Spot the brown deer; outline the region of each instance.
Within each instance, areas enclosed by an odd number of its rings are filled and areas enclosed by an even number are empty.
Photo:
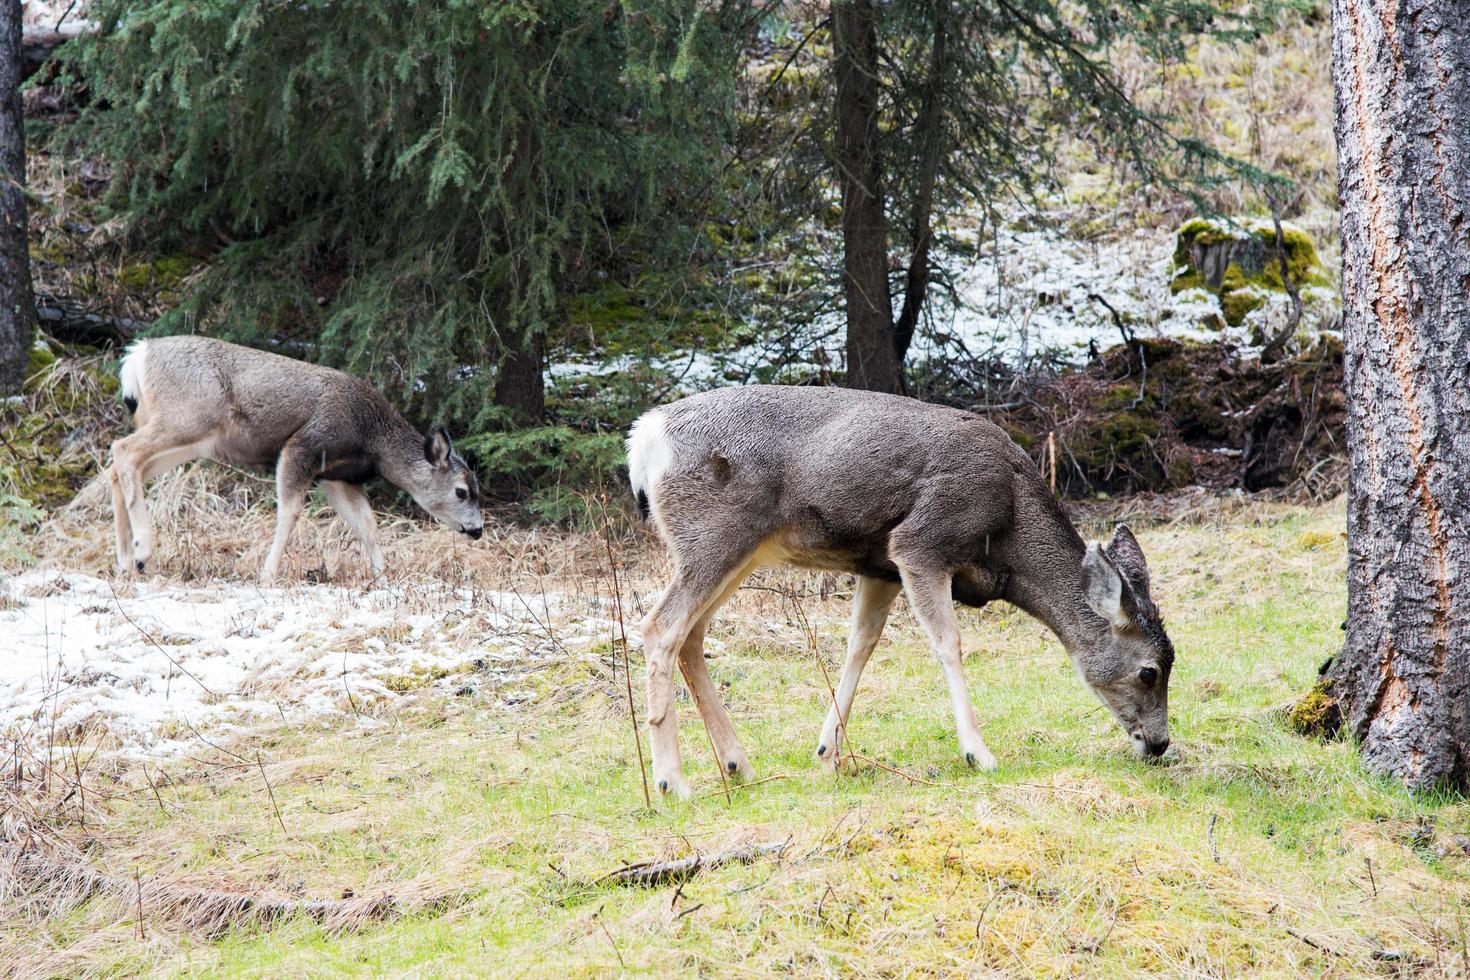
[[[1002,598],[1038,618],[1059,637],[1082,678],[1128,734],[1138,756],[1161,756],[1168,746],[1167,688],[1175,654],[1149,590],[1149,568],[1133,534],[1121,524],[1109,545],[1085,544],[1029,457],[998,426],[974,414],[887,394],[832,388],[752,386],[709,391],[651,410],[634,423],[628,441],[629,473],[640,508],[668,546],[675,568],[668,588],[642,623],[654,776],[661,793],[686,797],[677,740],[673,671],[677,662],[727,772],[750,777],[750,765],[704,662],[703,639],[712,615],[756,567],[782,564],[852,573],[857,577],[846,663],[815,752],[820,760],[839,762],[856,686],[899,592],[904,590],[946,677],[964,760],[990,770],[997,764],[979,732],[964,673],[954,601],[977,607]]]
[[[143,571],[156,541],[144,494],[148,480],[193,459],[210,459],[241,467],[273,467],[278,497],[275,537],[261,572],[262,581],[275,581],[287,542],[312,483],[320,483],[329,503],[361,544],[376,576],[384,569],[374,516],[361,485],[376,475],[401,488],[441,523],[478,540],[484,523],[476,475],[455,451],[442,425],[422,436],[367,382],[339,371],[204,337],[180,336],[139,341],[129,349],[120,368],[122,398],[134,416],[135,432],[114,442],[109,473],[116,532],[117,561],[124,571]]]

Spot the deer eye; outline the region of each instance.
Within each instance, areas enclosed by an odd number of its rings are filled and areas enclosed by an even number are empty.
[[[1158,671],[1153,667],[1145,667],[1140,669],[1138,675],[1140,681],[1146,686],[1152,686],[1158,678]]]
[[[455,490],[456,497],[461,500],[466,500],[468,497],[468,490],[464,487],[456,487]]]

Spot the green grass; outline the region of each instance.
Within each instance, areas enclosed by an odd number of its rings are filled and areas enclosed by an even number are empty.
[[[1001,761],[996,774],[973,773],[961,764],[941,677],[907,611],[899,611],[862,682],[852,724],[853,749],[923,782],[874,766],[839,775],[811,761],[827,698],[823,679],[781,599],[752,590],[721,623],[711,663],[761,781],[725,796],[697,713],[680,701],[684,761],[696,798],[644,809],[620,669],[608,651],[573,657],[536,675],[531,706],[504,706],[492,690],[459,699],[435,689],[381,726],[280,733],[259,743],[286,837],[258,770],[174,765],[161,809],[147,790],[106,808],[95,861],[109,867],[324,897],[398,889],[455,892],[450,907],[334,936],[303,920],[211,940],[156,920],[141,941],[127,907],[99,899],[60,919],[8,921],[4,950],[39,970],[230,974],[588,975],[620,970],[679,975],[861,974],[1329,974],[1467,969],[1464,934],[1470,860],[1453,838],[1470,830],[1470,808],[1458,801],[1418,798],[1363,772],[1350,744],[1304,741],[1281,728],[1273,709],[1312,685],[1318,665],[1338,648],[1344,601],[1340,508],[1261,507],[1238,511],[1230,523],[1155,529],[1141,535],[1178,654],[1170,695],[1177,764],[1142,765],[1075,676],[1055,638],[1008,606],[963,615],[969,677],[986,739]],[[703,872],[679,888],[637,889],[596,882],[624,863],[790,839],[785,856]],[[841,601],[805,602],[833,679],[842,650]]]

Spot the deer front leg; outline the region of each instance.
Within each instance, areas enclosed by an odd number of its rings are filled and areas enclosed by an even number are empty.
[[[277,480],[278,502],[276,526],[272,545],[261,571],[261,584],[270,584],[276,581],[286,545],[304,507],[306,494],[310,486],[312,474],[312,465],[308,455],[289,442],[277,461]]]
[[[384,568],[384,558],[377,541],[375,519],[367,496],[360,487],[338,481],[324,481],[320,482],[328,501],[358,541],[368,559],[374,577],[381,575]]]
[[[935,656],[945,674],[963,756],[969,765],[987,770],[996,769],[996,759],[980,736],[972,701],[969,696],[962,663],[958,622],[952,603],[951,574],[946,570],[925,565],[909,566],[899,563],[901,577],[913,611],[928,635]]]
[[[132,542],[132,530],[116,461],[107,468],[107,476],[111,498],[114,521],[116,556],[119,569],[124,572],[141,571],[141,567],[135,563]]]
[[[854,598],[846,661],[819,739],[816,755],[819,760],[839,764],[856,688],[863,670],[881,635],[893,602],[902,587],[898,583],[859,575]]]

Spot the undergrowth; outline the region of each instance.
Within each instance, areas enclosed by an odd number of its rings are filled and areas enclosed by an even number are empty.
[[[842,657],[848,582],[832,575],[765,575],[740,592],[711,632],[709,664],[758,773],[754,784],[724,786],[692,705],[680,699],[684,761],[697,795],[690,803],[644,806],[617,633],[585,652],[551,659],[513,701],[473,675],[432,680],[394,710],[307,731],[282,728],[157,764],[91,762],[85,827],[63,818],[58,833],[88,843],[87,861],[175,880],[312,897],[374,894],[427,881],[457,896],[446,906],[338,933],[301,918],[212,938],[102,896],[50,920],[11,915],[0,924],[0,965],[30,973],[588,975],[608,972],[1078,975],[1458,974],[1470,969],[1463,922],[1470,895],[1470,806],[1459,800],[1415,796],[1363,772],[1351,744],[1302,739],[1285,728],[1278,706],[1311,683],[1319,663],[1339,648],[1344,554],[1341,508],[1245,504],[1159,523],[1140,534],[1179,656],[1171,683],[1172,732],[1181,752],[1173,765],[1143,765],[1074,675],[1055,639],[1005,604],[962,616],[967,670],[986,738],[1001,760],[996,774],[974,773],[961,764],[940,674],[902,603],[861,685],[852,721],[853,749],[872,761],[835,774],[810,758],[829,696],[818,661],[834,676]],[[601,879],[622,864],[784,841],[783,855],[704,871],[679,886],[628,888]],[[623,539],[623,599],[633,622],[659,585],[659,556]],[[605,557],[585,549],[575,589],[607,588]],[[559,581],[532,574],[526,583],[555,591]],[[643,672],[635,644],[630,656],[635,690]]]

